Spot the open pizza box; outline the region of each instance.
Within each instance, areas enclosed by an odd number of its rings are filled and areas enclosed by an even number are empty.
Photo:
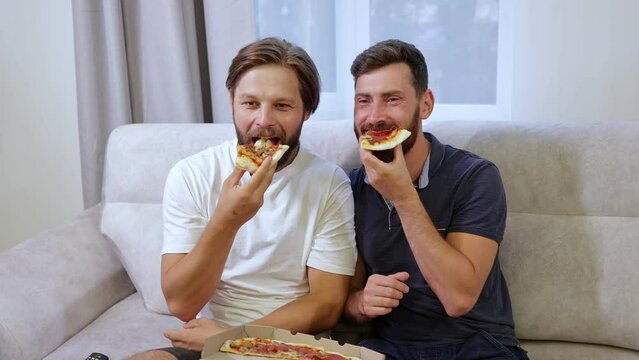
[[[293,334],[287,330],[267,326],[245,325],[218,334],[206,339],[202,354],[202,360],[223,359],[244,360],[271,359],[253,356],[246,356],[235,354],[220,352],[219,350],[226,340],[232,340],[240,338],[255,337],[272,339],[291,343],[304,344],[321,347],[327,351],[339,353],[346,356],[355,357],[365,360],[385,360],[384,355],[369,349],[349,344],[340,345],[337,341],[326,338],[317,339],[311,335],[301,333]]]

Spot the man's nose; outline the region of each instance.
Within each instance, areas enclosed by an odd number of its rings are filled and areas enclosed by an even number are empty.
[[[371,122],[375,122],[384,121],[386,118],[386,114],[385,107],[383,103],[379,101],[374,101],[371,105],[369,116],[369,121]]]
[[[271,127],[275,125],[275,123],[273,111],[270,107],[266,106],[263,106],[260,110],[257,116],[256,122],[256,126],[257,125],[261,127]]]

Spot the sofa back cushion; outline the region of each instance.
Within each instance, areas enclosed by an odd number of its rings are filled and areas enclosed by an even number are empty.
[[[425,127],[445,143],[466,149],[491,160],[499,167],[507,194],[508,214],[505,238],[500,249],[500,259],[510,291],[518,337],[525,339],[552,340],[599,343],[639,349],[639,312],[636,308],[639,291],[638,263],[639,255],[639,161],[639,123],[601,123],[427,122]]]
[[[122,262],[137,290],[141,295],[148,310],[160,313],[169,313],[160,285],[160,269],[162,237],[162,198],[166,176],[173,165],[179,160],[206,148],[236,137],[233,124],[136,124],[119,127],[110,136],[106,152],[103,188],[104,206],[101,227],[103,233],[111,239]],[[356,141],[350,121],[321,122],[310,121],[304,124],[301,143],[312,151],[337,163],[348,170],[360,165]]]

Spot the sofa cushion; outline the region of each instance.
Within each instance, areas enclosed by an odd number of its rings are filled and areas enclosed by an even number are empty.
[[[157,313],[170,314],[163,294],[161,290],[160,279],[161,252],[163,231],[162,224],[162,205],[156,204],[126,203],[112,202],[104,205],[102,220],[102,232],[114,242],[118,255],[132,282],[143,299],[146,309]]]
[[[614,359],[615,360],[639,360],[639,352],[637,351],[608,346],[594,344],[546,341],[523,341],[522,346],[528,353],[530,359],[557,360],[567,360],[571,359],[580,360],[584,359],[593,360],[597,359],[606,360]]]
[[[104,202],[154,203],[161,204],[165,180],[172,166],[180,160],[210,146],[235,137],[233,124],[132,124],[116,128],[110,135],[106,151],[103,187]]]
[[[103,353],[113,360],[123,359],[135,353],[152,349],[171,346],[170,342],[163,336],[163,331],[171,329],[179,329],[183,326],[179,320],[172,316],[156,314],[144,310],[141,297],[138,293],[134,293],[112,307],[88,326],[74,336],[53,352],[46,356],[43,360],[56,360],[83,359],[93,352]]]
[[[639,349],[639,313],[637,307],[639,279],[636,275],[636,261],[639,257],[639,248],[634,241],[639,224],[639,218],[620,217],[547,215],[509,212],[504,243],[500,250],[500,260],[505,273],[511,295],[517,335],[521,338],[530,339],[601,343],[635,349]]]
[[[40,359],[90,323],[107,309],[133,293],[134,289],[111,244],[99,231],[101,208],[98,204],[55,228],[47,230],[0,254],[0,360]]]
[[[639,217],[639,190],[636,179],[639,175],[639,162],[635,159],[639,151],[639,122],[614,123],[524,122],[469,121],[427,121],[424,125],[426,131],[431,131],[443,142],[473,152],[494,162],[500,170],[506,191],[509,211],[542,214],[586,215]]]

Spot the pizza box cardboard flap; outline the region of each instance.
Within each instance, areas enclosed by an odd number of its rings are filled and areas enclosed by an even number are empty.
[[[293,334],[287,330],[267,326],[249,325],[244,325],[218,334],[206,339],[202,354],[202,360],[221,359],[247,360],[260,359],[260,357],[252,356],[248,357],[235,354],[220,352],[219,349],[223,344],[227,340],[249,337],[256,337],[272,339],[293,343],[310,345],[322,347],[327,351],[337,352],[346,356],[357,357],[363,360],[385,360],[384,355],[369,349],[349,344],[340,345],[337,341],[326,338],[321,338],[317,339],[311,335],[300,333]]]

